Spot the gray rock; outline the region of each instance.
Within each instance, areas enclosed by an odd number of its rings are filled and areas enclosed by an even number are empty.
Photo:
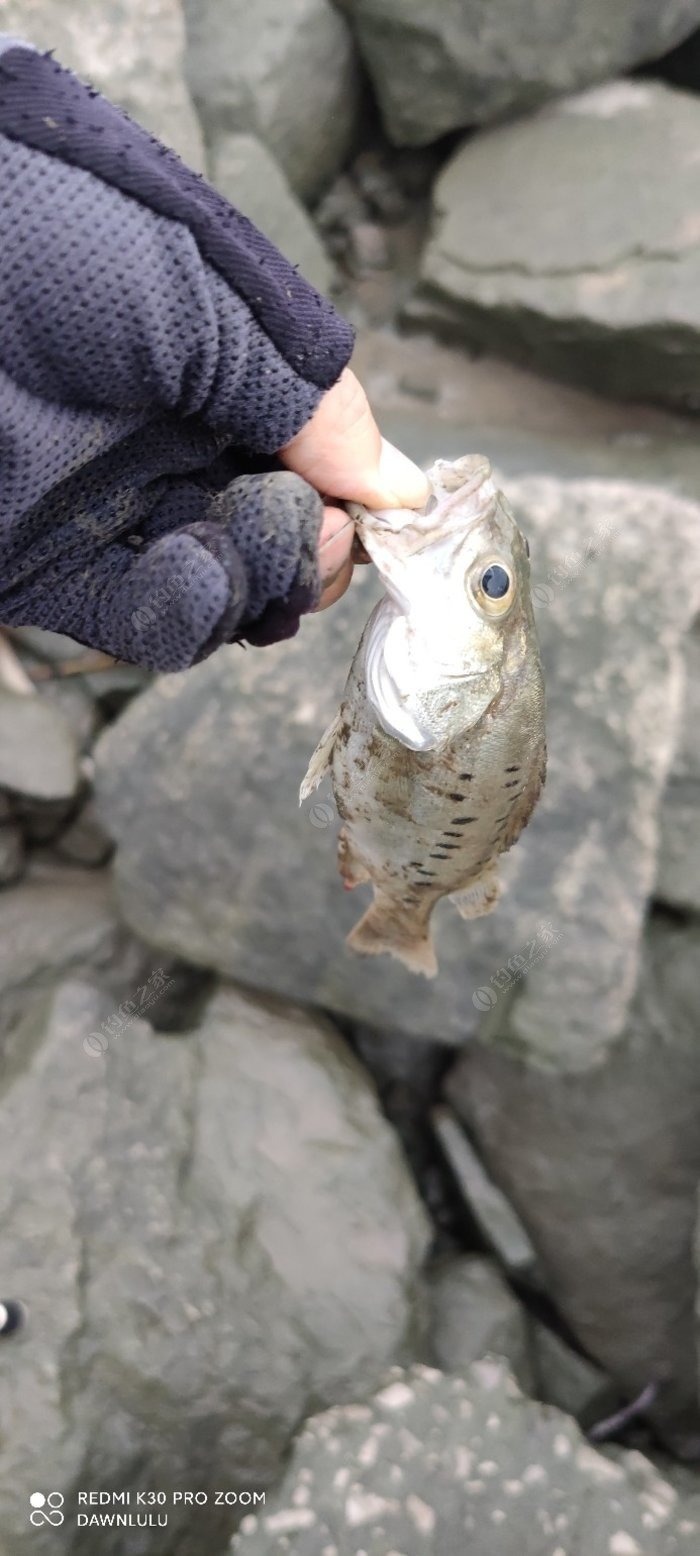
[[[430,1334],[432,1355],[437,1366],[445,1372],[465,1374],[472,1363],[491,1353],[504,1358],[524,1392],[534,1393],[535,1382],[531,1348],[530,1326],[526,1315],[493,1262],[478,1255],[449,1257],[429,1272]]]
[[[253,135],[223,132],[213,144],[210,161],[211,178],[217,189],[263,231],[318,290],[328,292],[333,278],[333,268],[314,226],[305,210],[293,193],[280,166],[261,140]]]
[[[686,644],[686,682],[685,701],[680,721],[679,744],[661,806],[659,863],[655,894],[662,902],[681,910],[700,912],[700,622],[696,622]]]
[[[548,701],[549,775],[542,802],[522,839],[503,864],[507,890],[496,914],[466,926],[447,903],[436,918],[441,975],[430,984],[383,958],[360,962],[343,945],[367,893],[343,893],[335,862],[336,813],[326,787],[300,811],[296,798],[312,749],[335,710],[377,583],[360,579],[333,610],[305,623],[297,639],[260,653],[226,649],[185,675],[161,678],[99,740],[96,753],[99,812],[118,845],[116,883],[126,920],[152,945],[251,984],[323,1006],[374,1025],[433,1039],[466,1042],[495,1011],[499,1023],[513,998],[512,1038],[534,1043],[544,1064],[562,1052],[562,988],[566,989],[566,1064],[584,1068],[623,1031],[638,969],[643,917],[656,872],[658,804],[675,748],[682,682],[681,642],[694,613],[700,582],[700,511],[659,489],[605,481],[574,483],[535,477],[504,483],[531,543]],[[683,557],[683,591],[659,588],[671,558]]]
[[[62,833],[55,845],[55,850],[58,856],[72,863],[94,869],[104,865],[109,858],[112,851],[112,842],[95,812],[94,802],[89,798],[76,817]]]
[[[334,1408],[308,1421],[299,1437],[285,1480],[261,1513],[247,1515],[233,1543],[234,1556],[332,1556],[361,1556],[423,1556],[459,1556],[468,1552],[480,1556],[689,1556],[697,1550],[700,1531],[700,1496],[685,1502],[640,1454],[626,1454],[615,1464],[587,1445],[572,1420],[557,1411],[525,1400],[503,1364],[490,1359],[475,1363],[464,1380],[417,1366],[407,1373],[396,1369],[370,1404]]]
[[[123,986],[136,978],[143,952],[134,946],[117,917],[112,901],[108,875],[34,862],[24,880],[11,891],[0,892],[0,1039],[6,1044],[8,1034],[16,1024],[32,996],[51,987],[58,979],[70,975],[96,974],[109,989],[127,991]]]
[[[84,984],[70,983],[28,1013],[18,1042],[0,1072],[0,1144],[4,1277],[29,1314],[25,1329],[0,1347],[0,1399],[11,1400],[11,1426],[0,1439],[0,1527],[13,1556],[60,1556],[98,1549],[110,1556],[193,1556],[204,1549],[221,1551],[241,1509],[214,1503],[214,1490],[252,1491],[268,1482],[299,1419],[318,1405],[373,1390],[386,1367],[404,1348],[413,1316],[413,1289],[428,1232],[396,1143],[366,1082],[331,1027],[296,1010],[281,1010],[227,990],[211,1001],[200,1029],[188,1038],[153,1037],[144,1021],[130,1017],[99,1052],[84,1042],[108,1030],[115,1010]],[[77,1487],[154,1488],[167,1494],[167,1528],[76,1530]],[[38,1538],[29,1526],[27,1496],[34,1485],[59,1490],[65,1495],[66,1524]],[[207,1508],[172,1505],[172,1494],[189,1487],[209,1492]]]
[[[9,790],[34,799],[57,801],[68,800],[77,792],[79,776],[76,746],[70,726],[59,710],[39,694],[17,694],[0,687],[0,785]]]
[[[46,49],[53,49],[60,61],[124,108],[135,119],[177,151],[196,170],[204,170],[204,153],[201,132],[183,75],[184,27],[180,0],[109,0],[72,0],[70,5],[57,4],[55,0],[2,0],[2,29]]]
[[[528,1391],[544,1402],[553,1405],[580,1420],[584,1419],[589,1426],[611,1415],[619,1403],[619,1398],[602,1369],[574,1349],[547,1325],[533,1319],[530,1328],[531,1351],[535,1374],[535,1385]]]
[[[373,82],[389,137],[398,145],[423,145],[456,128],[476,125],[529,110],[549,98],[570,92],[664,54],[700,24],[698,0],[668,0],[661,6],[650,0],[631,0],[611,8],[606,0],[590,0],[569,10],[565,22],[555,7],[532,0],[442,0],[438,6],[427,0],[340,0],[354,28]]]
[[[24,842],[21,827],[12,821],[0,823],[0,886],[5,887],[15,883],[22,876],[25,866],[25,855]]]
[[[537,1255],[523,1225],[505,1196],[490,1177],[451,1110],[443,1106],[433,1109],[432,1121],[438,1139],[457,1181],[462,1195],[483,1236],[505,1269],[513,1276],[533,1285],[541,1284],[537,1270]]]
[[[631,1401],[651,1382],[660,1387],[651,1415],[659,1432],[678,1453],[697,1457],[700,1452],[700,1413],[695,1373],[693,1234],[700,1167],[700,1049],[697,1039],[697,965],[700,952],[700,928],[653,918],[644,944],[639,985],[625,1033],[585,1072],[572,1073],[569,1064],[568,1012],[562,1009],[559,1059],[543,1069],[536,1040],[512,1043],[506,1020],[490,1043],[477,1042],[461,1055],[447,1085],[450,1098],[476,1140],[493,1175],[522,1218],[538,1252],[551,1296],[588,1353],[603,1366]]]
[[[264,142],[285,173],[293,189],[306,202],[316,198],[345,163],[355,138],[360,102],[359,70],[350,30],[330,0],[258,0],[254,8],[245,0],[184,0],[188,40],[187,74],[204,129],[208,151],[216,160],[219,139],[233,131],[251,133]]]
[[[40,683],[40,694],[43,701],[49,703],[59,710],[71,730],[77,747],[80,752],[86,752],[91,746],[101,721],[96,702],[83,682],[83,677],[47,678]]]
[[[424,295],[414,309],[422,318],[448,322],[452,333],[558,376],[585,383],[608,395],[665,402],[677,407],[700,409],[700,253],[695,207],[700,199],[700,168],[694,160],[700,126],[700,101],[661,83],[617,81],[548,108],[524,122],[475,137],[458,150],[435,185],[434,230],[423,260]]]

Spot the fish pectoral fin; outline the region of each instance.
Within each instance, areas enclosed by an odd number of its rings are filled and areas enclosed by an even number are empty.
[[[493,911],[497,905],[502,891],[502,886],[497,863],[493,862],[486,867],[478,877],[466,888],[450,895],[450,899],[463,919],[469,920],[483,916]]]
[[[335,742],[338,732],[340,720],[340,711],[334,717],[318,744],[310,760],[306,775],[300,787],[299,800],[300,805],[316,790],[330,770]]]
[[[367,955],[389,954],[401,962],[410,971],[431,978],[437,974],[438,966],[427,919],[413,914],[384,893],[375,892],[374,901],[348,935],[346,943],[357,953]]]

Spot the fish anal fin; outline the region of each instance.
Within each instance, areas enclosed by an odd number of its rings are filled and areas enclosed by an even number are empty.
[[[354,849],[347,827],[343,826],[338,837],[338,868],[347,889],[351,889],[360,884],[370,879],[369,871],[361,858]]]
[[[376,894],[373,902],[349,934],[346,942],[353,951],[366,955],[390,955],[401,962],[410,971],[432,979],[439,969],[427,921],[411,914],[393,903],[391,899],[381,894]]]
[[[300,805],[316,790],[330,770],[335,742],[339,728],[340,716],[339,711],[334,717],[318,744],[311,757],[305,777],[300,787],[299,798]]]
[[[497,863],[492,861],[469,886],[457,892],[450,894],[450,899],[463,919],[470,920],[489,914],[496,908],[502,891],[502,886]]]

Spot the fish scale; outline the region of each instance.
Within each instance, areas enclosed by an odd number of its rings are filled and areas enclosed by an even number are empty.
[[[352,949],[365,954],[391,954],[412,971],[434,976],[438,967],[429,924],[437,900],[448,895],[466,920],[494,910],[500,892],[497,858],[515,842],[533,811],[545,776],[544,688],[531,599],[528,548],[483,456],[467,456],[454,462],[438,461],[428,473],[433,495],[422,512],[354,510],[362,542],[378,568],[387,591],[369,619],[351,667],[339,712],[314,753],[301,793],[304,799],[330,771],[342,825],[338,847],[340,872],[347,888],[371,882],[375,899],[347,938]]]

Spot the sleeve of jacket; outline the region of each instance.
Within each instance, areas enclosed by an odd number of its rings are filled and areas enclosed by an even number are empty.
[[[2,183],[25,201],[25,220],[8,225],[3,234],[4,290],[13,289],[10,338],[0,339],[3,360],[17,381],[32,392],[91,406],[128,407],[155,403],[184,415],[196,414],[243,446],[260,453],[276,452],[308,420],[323,392],[335,382],[352,353],[352,332],[337,312],[244,216],[137,124],[46,55],[12,42],[0,52],[0,136],[4,140]]]

